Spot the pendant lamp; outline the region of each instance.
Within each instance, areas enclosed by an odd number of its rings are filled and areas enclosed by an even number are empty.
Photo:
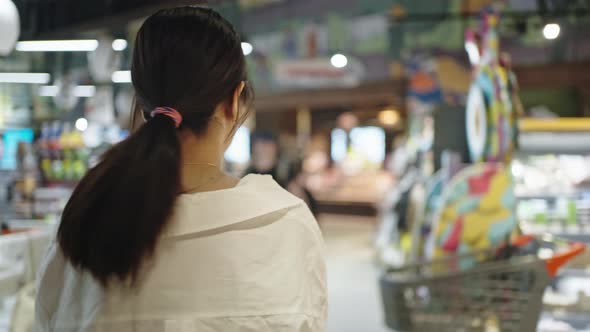
[[[0,31],[3,33],[0,33],[0,56],[6,56],[12,51],[19,37],[20,29],[20,23],[18,11],[14,3],[10,0],[0,0]]]

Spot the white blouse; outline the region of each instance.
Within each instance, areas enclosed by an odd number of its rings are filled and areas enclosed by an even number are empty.
[[[270,176],[248,175],[234,188],[210,192],[182,195],[178,199],[174,214],[156,249],[155,257],[145,268],[146,272],[136,290],[114,285],[104,290],[88,272],[76,270],[64,258],[56,244],[52,245],[42,265],[38,278],[35,331],[126,331],[205,332],[212,331],[229,332],[324,331],[327,308],[326,282],[323,240],[316,221],[304,203],[278,186]]]

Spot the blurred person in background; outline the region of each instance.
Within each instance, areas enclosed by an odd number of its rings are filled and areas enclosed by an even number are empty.
[[[258,132],[253,135],[251,164],[246,171],[246,174],[259,174],[272,176],[275,181],[294,195],[302,199],[308,206],[314,215],[317,215],[317,202],[311,193],[307,188],[306,180],[307,178],[303,171],[302,162],[297,160],[290,160],[286,156],[288,151],[281,151],[281,146],[276,138],[271,133],[265,132]]]
[[[287,190],[294,195],[302,199],[308,206],[314,215],[317,216],[318,212],[318,205],[317,201],[312,194],[308,189],[307,184],[307,177],[304,171],[302,166],[303,162],[299,161],[294,163],[293,164],[289,171],[289,176],[287,182]]]
[[[326,286],[322,236],[312,214],[302,201],[283,189],[269,177],[250,175],[240,180],[226,175],[221,169],[224,153],[237,129],[244,121],[250,94],[246,86],[246,66],[239,37],[230,24],[214,11],[196,6],[160,10],[145,21],[136,38],[131,71],[138,107],[146,122],[129,137],[109,150],[101,161],[82,179],[65,208],[55,241],[41,266],[38,280],[35,331],[258,331],[324,331],[326,315]]]
[[[283,187],[286,188],[288,183],[289,171],[290,166],[288,160],[281,159],[281,154],[279,142],[272,133],[262,131],[252,134],[252,150],[251,163],[245,172],[245,174],[254,174],[271,175],[273,179]]]

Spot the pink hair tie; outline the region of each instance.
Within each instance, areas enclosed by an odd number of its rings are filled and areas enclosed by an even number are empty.
[[[152,118],[157,115],[160,114],[167,116],[173,119],[175,123],[175,127],[178,128],[182,122],[182,117],[180,113],[175,109],[170,107],[156,107],[150,114]]]

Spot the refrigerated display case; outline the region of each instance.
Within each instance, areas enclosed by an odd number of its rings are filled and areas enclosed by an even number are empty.
[[[520,121],[519,150],[511,167],[515,183],[515,193],[518,201],[517,213],[523,232],[549,238],[563,238],[581,242],[590,243],[590,144],[590,119],[580,118],[556,118],[554,119],[524,119]],[[586,253],[571,262],[556,278],[546,292],[544,298],[545,309],[539,325],[539,331],[590,331],[590,318],[587,314],[590,310],[590,254]]]

